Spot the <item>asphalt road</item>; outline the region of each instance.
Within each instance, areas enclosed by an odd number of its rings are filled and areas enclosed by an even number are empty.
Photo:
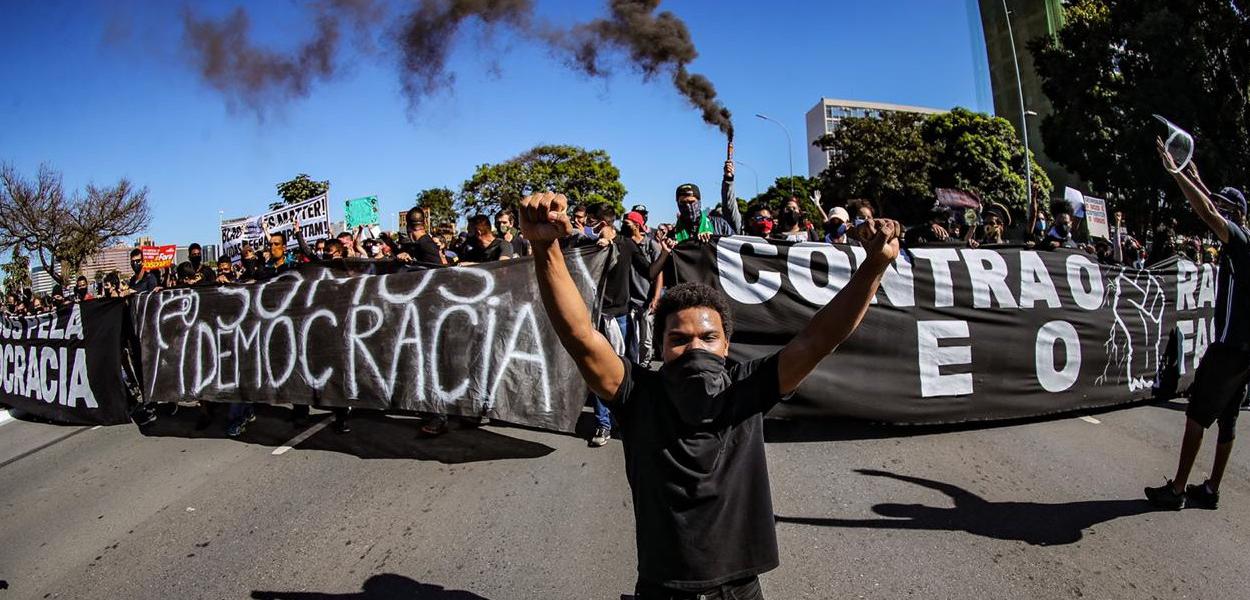
[[[504,427],[458,430],[436,440],[417,440],[412,419],[365,415],[346,436],[324,426],[283,454],[274,452],[298,434],[279,409],[268,409],[240,441],[191,430],[195,410],[184,409],[142,433],[132,426],[81,428],[8,420],[0,429],[0,600],[58,598],[491,599],[617,599],[632,589],[635,560],[632,517],[619,442],[594,450],[575,437]],[[1142,485],[1160,483],[1173,467],[1183,416],[1177,405],[1138,407],[1093,415],[1092,422],[1074,416],[1007,426],[966,429],[893,428],[852,423],[770,423],[768,453],[783,565],[762,578],[768,598],[1250,598],[1250,473],[1245,445],[1235,451],[1219,511],[1151,512],[1140,499]],[[1197,476],[1209,468],[1213,439],[1207,439]]]

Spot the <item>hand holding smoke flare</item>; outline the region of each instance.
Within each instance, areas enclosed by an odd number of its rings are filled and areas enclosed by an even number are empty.
[[[700,112],[704,121],[720,129],[732,143],[733,129],[731,114],[717,99],[716,89],[707,77],[687,70],[697,53],[685,23],[670,11],[655,12],[661,0],[609,0],[609,16],[566,29],[536,22],[532,0],[418,0],[410,11],[396,19],[388,14],[387,6],[377,0],[320,0],[311,5],[315,21],[313,36],[288,54],[256,46],[249,36],[250,20],[245,8],[239,8],[223,19],[202,18],[189,8],[183,14],[185,43],[203,80],[226,96],[229,105],[243,104],[261,115],[267,107],[292,99],[309,97],[317,80],[329,81],[338,74],[345,30],[353,31],[369,46],[375,37],[398,47],[400,84],[411,111],[416,109],[424,97],[454,84],[454,74],[446,72],[447,57],[459,31],[472,18],[485,25],[487,35],[500,24],[543,41],[570,58],[571,65],[595,78],[609,74],[602,57],[608,50],[622,50],[647,81],[662,73],[670,75],[676,89]],[[399,22],[395,31],[384,29],[383,23]]]

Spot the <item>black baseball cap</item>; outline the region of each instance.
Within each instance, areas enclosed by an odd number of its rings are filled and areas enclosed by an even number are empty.
[[[701,199],[701,193],[698,186],[692,183],[685,183],[677,187],[675,195],[677,199],[687,195],[694,195],[697,199]]]
[[[1247,215],[1247,202],[1242,192],[1236,188],[1230,187],[1225,187],[1215,194],[1213,194],[1213,197],[1227,204],[1240,210],[1243,215]]]
[[[631,212],[638,212],[644,215],[648,213],[646,206],[639,204],[640,205],[635,205],[631,208]]]

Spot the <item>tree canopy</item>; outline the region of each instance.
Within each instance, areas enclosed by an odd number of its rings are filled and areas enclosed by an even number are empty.
[[[440,224],[448,222],[455,222],[457,217],[454,206],[455,194],[450,189],[443,187],[423,190],[419,192],[415,200],[414,207],[429,210],[431,224]]]
[[[911,223],[922,221],[935,200],[935,188],[953,188],[976,192],[984,202],[1001,202],[1020,218],[1027,212],[1024,149],[1010,124],[1003,119],[957,107],[946,113],[923,115],[904,113],[887,113],[878,118],[844,118],[837,130],[816,140],[815,145],[830,153],[830,166],[817,177],[823,203],[828,207],[856,198],[870,199],[880,207],[883,214]],[[1046,199],[1052,191],[1052,184],[1031,155],[1034,198]]]
[[[568,145],[542,145],[501,163],[479,165],[472,176],[463,183],[458,200],[459,207],[471,212],[492,213],[502,208],[514,209],[524,196],[538,191],[560,191],[567,196],[571,204],[605,203],[615,208],[619,214],[623,214],[623,201],[627,192],[620,180],[620,173],[604,150],[590,150]]]
[[[1151,114],[1160,114],[1195,135],[1196,159],[1209,186],[1242,185],[1250,163],[1250,43],[1250,6],[1241,0],[1073,0],[1066,5],[1065,26],[1054,39],[1044,38],[1030,42],[1036,68],[1055,111],[1043,120],[1041,128],[1048,155],[1086,181],[1095,195],[1106,195],[1111,208],[1124,210],[1129,221],[1139,228],[1172,216],[1193,221],[1178,190],[1161,167],[1153,147],[1155,137],[1166,130]]]
[[[282,199],[282,203],[275,203],[275,208],[279,208],[284,204],[294,204],[327,193],[330,185],[329,180],[319,181],[313,180],[308,174],[300,173],[293,179],[276,184],[278,194]]]

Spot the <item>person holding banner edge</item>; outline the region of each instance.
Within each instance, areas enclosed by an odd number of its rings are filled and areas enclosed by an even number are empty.
[[[1215,336],[1201,359],[1191,388],[1185,430],[1175,477],[1163,486],[1144,489],[1147,498],[1155,507],[1179,510],[1187,505],[1211,509],[1218,508],[1220,483],[1233,447],[1236,422],[1245,388],[1250,379],[1250,294],[1244,282],[1238,287],[1237,273],[1250,273],[1250,233],[1246,228],[1247,205],[1243,193],[1235,188],[1227,187],[1213,195],[1203,182],[1193,161],[1184,169],[1179,169],[1162,140],[1157,138],[1156,146],[1164,166],[1173,176],[1194,211],[1222,243],[1216,290]],[[1207,428],[1218,421],[1219,430],[1211,476],[1201,485],[1186,485]]]
[[[763,599],[757,575],[777,568],[779,560],[763,440],[763,414],[794,392],[802,381],[860,325],[879,286],[885,270],[898,255],[900,226],[892,220],[868,220],[856,229],[867,256],[846,286],[778,354],[745,363],[727,363],[732,323],[725,295],[707,285],[690,283],[673,286],[661,300],[656,312],[656,338],[662,349],[663,366],[656,372],[618,357],[607,340],[595,330],[588,310],[566,266],[558,241],[572,231],[563,194],[541,193],[523,199],[520,212],[521,230],[534,249],[536,279],[552,327],[593,393],[608,399],[623,427],[627,475],[634,503],[638,565],[636,596],[639,600],[693,598]]]

